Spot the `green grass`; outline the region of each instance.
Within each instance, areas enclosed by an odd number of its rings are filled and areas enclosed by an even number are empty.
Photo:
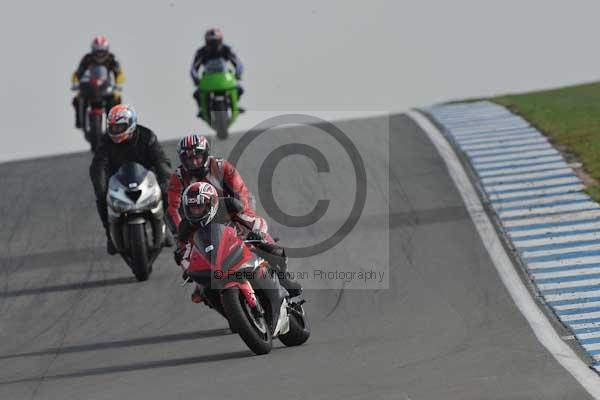
[[[600,82],[551,90],[515,95],[510,95],[493,98],[491,100],[507,107],[512,111],[522,116],[544,133],[551,138],[552,142],[562,150],[574,156],[583,164],[585,172],[597,182],[588,182],[587,191],[596,201],[600,201],[600,168]]]

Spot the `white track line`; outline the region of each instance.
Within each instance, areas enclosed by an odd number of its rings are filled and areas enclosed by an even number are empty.
[[[577,245],[577,241],[569,244],[570,247],[559,248],[555,249],[548,249],[531,251],[527,251],[523,252],[523,257],[527,258],[534,257],[544,256],[557,255],[576,252],[585,252],[596,251],[600,250],[600,242],[596,242],[595,244],[591,244],[579,246]]]
[[[545,180],[537,181],[533,181],[521,183],[514,183],[498,184],[484,185],[486,191],[490,192],[494,192],[511,191],[523,189],[543,188],[555,185],[559,185],[574,184],[582,182],[574,173],[572,176],[561,178],[557,178]]]
[[[493,201],[498,200],[506,200],[523,197],[530,196],[543,196],[551,194],[568,193],[573,192],[577,192],[581,191],[585,189],[584,185],[580,183],[575,183],[564,186],[560,186],[549,188],[537,188],[529,190],[520,191],[514,192],[500,193],[496,193],[488,191],[487,190],[489,199]]]
[[[453,149],[439,130],[424,116],[416,111],[409,111],[408,116],[414,120],[428,136],[444,161],[453,180],[462,197],[466,207],[488,253],[501,279],[511,296],[517,307],[527,320],[538,340],[552,355],[585,389],[593,398],[600,399],[600,377],[590,369],[560,337],[542,311],[538,308],[529,291],[519,276],[484,208],[474,188],[456,155]]]
[[[516,130],[512,133],[507,133],[496,135],[488,135],[484,138],[475,138],[459,140],[455,141],[461,145],[461,146],[465,145],[466,146],[472,145],[483,144],[495,143],[519,140],[537,138],[544,138],[535,128],[526,128],[528,129]]]
[[[497,147],[485,149],[477,149],[471,150],[463,148],[461,149],[464,151],[471,157],[480,157],[488,155],[492,155],[500,153],[505,153],[509,152],[512,154],[522,154],[517,152],[517,151],[521,152],[552,149],[552,146],[548,143],[537,143],[535,144],[523,145],[518,148],[499,148]]]
[[[573,171],[565,165],[561,168],[537,172],[522,173],[509,176],[503,176],[488,178],[482,178],[481,180],[483,184],[488,185],[496,183],[496,184],[507,183],[517,181],[533,180],[537,179],[569,174],[574,175]]]
[[[473,163],[478,165],[482,165],[483,168],[497,162],[506,162],[510,161],[516,163],[517,163],[526,159],[529,161],[537,161],[539,158],[547,156],[559,155],[559,152],[553,148],[547,147],[545,150],[540,150],[528,151],[521,153],[515,153],[496,156],[486,156],[472,157]]]
[[[584,210],[592,210],[600,208],[597,203],[590,201],[565,205],[555,206],[549,205],[545,207],[541,207],[533,209],[525,209],[504,211],[500,208],[498,212],[499,216],[503,218],[514,217],[522,217],[534,215],[539,215],[564,212],[570,212]]]
[[[523,167],[509,168],[479,172],[478,173],[479,176],[484,178],[487,177],[491,177],[499,175],[510,176],[519,175],[525,173],[531,173],[537,171],[556,169],[561,169],[567,167],[567,164],[561,160],[556,162],[545,164],[526,166]]]
[[[556,236],[548,235],[547,237],[536,239],[523,240],[513,239],[513,241],[518,248],[524,248],[536,246],[550,245],[554,244],[575,243],[582,241],[596,240],[600,242],[600,229],[595,232],[575,234],[576,235],[560,236]]]
[[[556,154],[554,155],[538,157],[533,157],[529,159],[523,160],[513,160],[482,164],[477,170],[485,169],[487,170],[482,172],[486,172],[491,168],[511,168],[511,170],[514,165],[518,165],[520,167],[524,167],[528,165],[539,165],[540,163],[564,161],[560,154]],[[478,165],[478,161],[474,161],[473,164],[475,167]],[[498,172],[498,170],[493,170],[494,172]]]
[[[555,268],[570,267],[585,264],[593,264],[600,263],[600,256],[581,256],[583,257],[574,258],[559,260],[548,261],[534,262],[528,262],[528,267],[532,272],[534,269],[545,268]]]
[[[544,296],[546,301],[548,302],[566,300],[573,300],[584,299],[592,297],[600,297],[600,290],[591,290],[593,291],[577,292],[568,292],[556,294],[547,294]]]
[[[578,339],[589,339],[596,338],[600,337],[600,332],[593,332],[591,333],[586,333],[578,334],[576,335]]]
[[[556,202],[562,201],[566,201],[589,200],[589,196],[583,193],[576,192],[572,193],[559,194],[551,196],[512,201],[510,202],[496,202],[492,204],[496,210],[502,210],[511,207],[529,207],[538,205],[542,205],[546,204],[551,205]]]
[[[593,229],[600,229],[600,222],[591,222],[589,223],[584,223],[561,226],[547,227],[542,228],[519,231],[510,232],[508,233],[512,240],[520,244],[524,241],[522,238],[534,235],[546,234],[550,237],[555,234],[559,233],[570,232]],[[600,212],[596,213],[600,216]]]
[[[548,140],[546,138],[538,136],[538,137],[525,138],[519,137],[518,139],[506,140],[495,141],[487,143],[471,144],[461,144],[461,149],[464,151],[483,151],[481,150],[490,151],[499,151],[506,150],[508,145],[513,149],[521,150],[523,146],[535,146],[539,145],[548,144]]]
[[[552,272],[538,273],[532,272],[532,276],[536,279],[558,278],[589,275],[590,274],[596,274],[600,273],[600,265],[599,267],[587,268],[556,272]]]
[[[550,224],[565,223],[565,226],[561,227],[554,227],[555,229],[564,228],[568,225],[576,225],[578,221],[584,221],[600,217],[600,210],[590,210],[588,211],[582,211],[577,213],[548,216],[542,216],[509,221],[504,221],[503,225],[508,228],[542,224]],[[581,224],[576,226],[580,228]],[[548,227],[547,229],[552,229],[552,227]],[[534,234],[530,232],[527,234]]]

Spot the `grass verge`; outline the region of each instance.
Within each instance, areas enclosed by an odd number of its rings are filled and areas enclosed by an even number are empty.
[[[545,134],[550,137],[553,143],[562,151],[577,158],[582,163],[585,173],[593,179],[585,179],[588,193],[595,201],[600,202],[600,82],[575,86],[516,95],[510,95],[497,97],[490,100],[505,106],[514,112],[520,115]]]

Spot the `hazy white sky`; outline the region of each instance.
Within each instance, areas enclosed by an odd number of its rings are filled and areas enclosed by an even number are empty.
[[[107,34],[127,74],[124,99],[137,107],[141,122],[153,128],[161,138],[176,138],[195,130],[207,130],[196,118],[188,70],[194,52],[201,43],[204,30],[214,25],[224,29],[226,42],[232,45],[246,65],[244,107],[264,112],[289,111],[313,111],[358,113],[402,110],[445,100],[571,84],[600,78],[600,1],[509,0],[495,1],[476,0],[322,1],[239,1],[157,0],[149,1],[83,0],[25,1],[0,3],[0,48],[2,52],[1,74],[4,78],[0,101],[3,124],[0,145],[0,161],[88,149],[80,132],[74,129],[69,77],[83,53],[87,51],[92,35]],[[243,130],[255,122],[252,116],[243,116],[235,126]]]

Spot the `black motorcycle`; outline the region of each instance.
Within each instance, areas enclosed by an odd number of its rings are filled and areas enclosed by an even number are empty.
[[[102,65],[97,65],[92,67],[85,73],[80,82],[79,87],[79,95],[80,99],[78,112],[86,140],[90,143],[92,152],[95,151],[101,137],[105,132],[104,128],[107,109],[111,103],[113,96],[114,84],[106,67]]]

